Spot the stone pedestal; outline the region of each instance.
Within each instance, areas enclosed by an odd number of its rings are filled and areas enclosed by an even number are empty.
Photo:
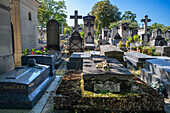
[[[77,52],[83,52],[82,43],[83,40],[82,39],[78,31],[74,31],[69,39],[69,51],[70,53]]]

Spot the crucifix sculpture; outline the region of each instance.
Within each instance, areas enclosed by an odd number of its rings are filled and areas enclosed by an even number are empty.
[[[70,19],[75,19],[75,29],[74,27],[75,31],[78,31],[78,19],[82,19],[82,16],[78,16],[78,12],[79,11],[75,10],[75,16],[70,16]]]
[[[147,23],[152,21],[150,20],[152,19],[148,19],[148,15],[146,15],[144,20],[143,18],[141,21],[142,22],[144,22],[144,29],[145,33],[143,34],[147,34]]]

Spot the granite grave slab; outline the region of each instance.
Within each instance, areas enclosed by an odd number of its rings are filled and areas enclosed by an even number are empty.
[[[25,109],[30,109],[34,106],[46,89],[54,79],[54,76],[50,76],[50,66],[37,64],[38,65],[32,66],[28,66],[28,65],[15,68],[15,69],[7,73],[0,76],[0,108],[4,108]]]
[[[169,99],[170,97],[170,59],[149,59],[151,60],[147,60],[145,61],[145,65],[146,65],[144,69],[141,69],[141,71],[140,76],[142,80],[149,84],[157,82],[163,84],[163,85],[166,90],[166,92],[165,96],[167,93]]]
[[[139,69],[140,67],[144,67],[145,65],[145,60],[151,59],[155,59],[155,57],[147,55],[140,53],[136,53],[132,52],[134,53],[127,52],[129,53],[125,53],[125,57],[124,58],[127,63],[127,68],[134,69]]]
[[[40,64],[49,65],[50,67],[50,75],[53,75],[51,76],[56,75],[55,64],[56,59],[57,61],[56,56],[57,55],[50,55],[52,54],[47,55],[43,55],[35,54],[33,55],[29,55],[23,56],[21,57],[22,65],[28,65],[28,60],[31,59],[35,59],[38,64]]]
[[[70,57],[70,58],[67,63],[67,69],[81,69],[82,71],[83,67],[83,59],[90,59],[91,57],[90,53],[80,52],[74,52]]]
[[[104,55],[108,57],[109,58],[115,58],[119,61],[122,62],[123,60],[123,58],[124,52],[120,49],[115,46],[111,45],[104,45],[100,46],[100,49],[101,55]]]

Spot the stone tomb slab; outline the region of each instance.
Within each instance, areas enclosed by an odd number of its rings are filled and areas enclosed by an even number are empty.
[[[163,79],[165,79],[170,80],[170,59],[154,59],[150,60],[146,60],[145,63],[145,69],[149,71],[154,74],[158,75],[159,76]]]
[[[100,51],[90,51],[91,57],[98,56],[100,56]]]
[[[144,67],[145,65],[145,60],[151,59],[155,59],[155,57],[147,55],[140,53],[126,53],[124,59],[125,57],[125,61],[127,61],[127,67],[130,68],[137,69],[141,67]]]
[[[91,57],[90,53],[80,52],[74,52],[70,57],[69,61],[67,63],[67,69],[81,69],[82,71],[83,67],[83,59],[90,59]]]
[[[96,66],[97,62],[93,60],[88,59],[84,59],[83,62],[83,70],[84,88],[85,90],[94,91],[94,92],[101,91],[107,91],[115,93],[121,93],[125,91],[130,91],[131,87],[131,81],[133,77],[133,73],[132,75],[119,61],[115,59],[109,59],[111,58],[107,59],[107,62],[112,64],[112,67],[111,67],[109,72],[107,72],[99,68],[96,68]]]
[[[153,73],[145,69],[141,69],[140,73],[140,77],[141,79],[142,80],[148,84],[155,83],[155,82],[162,83],[164,87],[166,90],[166,92],[164,92],[165,96],[168,96],[166,97],[170,98],[170,81],[166,79],[161,78],[160,75],[153,74]]]
[[[45,65],[40,65],[38,64],[32,67],[26,66],[19,67],[7,73],[0,76],[0,108],[5,108],[26,109],[30,109],[34,106],[46,89],[54,79],[54,77],[52,76],[50,76],[50,70],[49,66]]]
[[[36,61],[36,63],[45,65],[49,65],[50,67],[50,74],[53,75],[51,76],[56,75],[55,64],[56,57],[55,56],[57,55],[49,55],[51,54],[47,55],[41,55],[35,54],[33,55],[29,55],[23,56],[21,57],[22,63],[22,65],[28,65],[28,60],[31,59],[35,59]]]
[[[167,94],[169,99],[170,97],[170,59],[149,59],[151,60],[146,60],[145,63],[145,69],[141,69],[140,76],[140,78],[148,84],[155,83],[155,82],[162,83],[164,87],[166,90],[167,91],[163,93],[167,93],[163,95],[167,96]]]
[[[101,55],[104,55],[108,57],[109,58],[115,58],[119,61],[122,62],[123,60],[123,58],[124,52],[120,49],[115,46],[111,45],[104,45],[100,46],[100,49]]]

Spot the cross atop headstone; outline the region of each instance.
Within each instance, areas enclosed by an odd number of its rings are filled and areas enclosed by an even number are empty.
[[[90,31],[91,33],[91,26],[95,25],[90,23],[92,22],[88,21],[87,24],[84,25],[88,26],[89,33]]]
[[[78,16],[78,12],[79,11],[75,10],[75,16],[70,16],[70,19],[75,19],[75,26],[74,30],[77,31],[78,31],[78,19],[82,19],[82,16]]]
[[[152,19],[148,19],[148,15],[146,15],[144,20],[143,18],[141,21],[142,22],[144,22],[144,29],[145,33],[143,34],[147,34],[147,23],[152,21],[150,20]]]

